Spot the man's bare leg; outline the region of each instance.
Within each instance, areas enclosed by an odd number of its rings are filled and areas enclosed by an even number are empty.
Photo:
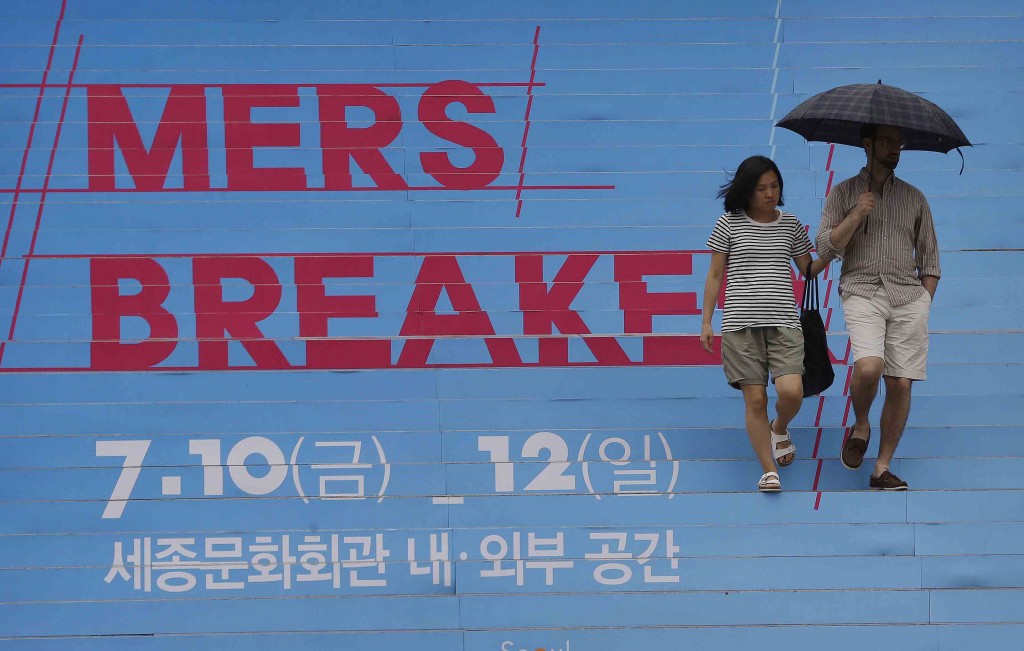
[[[880,379],[884,369],[884,362],[882,358],[871,356],[859,359],[855,362],[853,374],[851,380],[851,394],[855,417],[855,422],[851,434],[851,438],[867,439],[870,431],[869,412],[877,393]]]
[[[888,470],[906,425],[909,413],[911,402],[912,381],[908,378],[885,376],[886,395],[881,416],[881,437],[878,456],[874,469],[874,476],[877,477]]]

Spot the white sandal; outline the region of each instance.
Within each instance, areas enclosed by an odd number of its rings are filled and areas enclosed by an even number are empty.
[[[774,431],[774,421],[770,422],[771,445],[773,456],[778,465],[784,467],[790,465],[795,459],[796,447],[792,440],[788,430],[783,434],[776,434]],[[778,461],[788,454],[793,454],[793,458],[791,458],[789,462],[785,463]],[[779,443],[786,443],[790,443],[787,447],[779,449],[777,447]]]
[[[781,483],[778,473],[771,471],[763,474],[758,483],[758,490],[762,492],[781,492]]]

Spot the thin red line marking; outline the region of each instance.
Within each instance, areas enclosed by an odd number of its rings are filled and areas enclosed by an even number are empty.
[[[831,169],[831,165],[834,151],[834,143],[830,143],[828,156],[825,169],[829,172],[825,195],[827,197],[832,186],[834,175],[834,170]]]
[[[523,203],[521,198],[524,187],[525,173],[525,163],[527,155],[527,143],[530,127],[530,117],[532,108],[533,98],[532,92],[534,85],[536,74],[536,65],[539,49],[539,42],[540,26],[538,25],[535,30],[534,41],[534,47],[531,65],[531,71],[529,83],[527,86],[528,100],[525,112],[524,123],[525,121],[523,137],[521,144],[521,157],[519,165],[519,183],[516,194],[517,207],[516,210],[516,218],[520,217]]]
[[[60,12],[56,23],[52,42],[50,48],[46,66],[41,81],[40,85],[24,85],[28,88],[39,88],[32,121],[29,132],[13,197],[7,226],[0,254],[0,266],[6,258],[7,251],[24,178],[29,154],[31,149],[35,131],[41,109],[41,105],[45,90],[48,86],[47,81],[50,73],[63,18],[66,10],[67,0],[63,0]]]
[[[848,396],[844,413],[842,424],[845,429],[849,424],[849,417],[852,405],[852,396]],[[848,365],[848,373],[847,386],[849,386],[853,371],[853,367]],[[846,437],[849,434],[844,434],[844,442]],[[848,431],[852,433],[852,427]]]
[[[700,254],[711,254],[710,250],[644,250],[640,251],[620,250],[596,251],[557,251],[537,250],[535,251],[471,251],[453,252],[449,251],[433,252],[360,252],[356,253],[336,252],[271,252],[257,253],[253,252],[241,253],[143,253],[120,254],[116,253],[68,254],[47,254],[31,255],[32,259],[53,259],[130,258],[210,258],[257,257],[261,258],[342,256],[351,257],[414,257],[437,256],[505,256],[528,255],[562,255],[581,254],[614,255],[685,254],[689,255]]]
[[[824,396],[819,396],[819,403],[815,421],[815,426],[820,426],[820,421],[823,411],[824,400],[825,400]]]
[[[820,400],[815,426],[818,427],[813,456],[818,462],[816,473],[812,490],[817,492],[814,506],[814,510],[819,510],[822,496],[822,492],[818,490],[820,476],[823,463],[823,459],[818,458],[819,447],[824,427],[820,427],[820,420],[824,399],[823,395]],[[829,174],[825,192],[825,197],[829,195],[833,182],[834,172],[831,168],[835,144],[830,142],[825,169]],[[825,328],[827,332],[831,319],[833,308],[828,306],[833,281],[829,278],[826,290],[826,295],[822,305],[826,310]],[[827,267],[824,278],[826,277],[831,267]],[[847,362],[844,358],[843,363]]]
[[[29,249],[24,261],[23,270],[11,322],[10,330],[6,341],[0,342],[0,365],[2,363],[7,341],[13,340],[30,264],[37,241],[50,179],[71,93],[73,80],[79,61],[84,35],[80,35],[76,47],[75,55],[68,79],[59,120],[57,125],[48,163],[46,175],[38,204],[37,214]]]
[[[142,190],[132,187],[118,187],[111,190],[96,190],[86,187],[56,187],[46,192],[66,194],[80,192],[92,192],[98,194],[118,192],[149,192],[155,194],[166,192],[191,192],[199,194],[206,194],[210,192],[373,192],[392,192],[435,191],[470,192],[485,190],[563,190],[584,189],[588,190],[615,189],[615,185],[488,185],[468,190],[455,189],[441,185],[423,185],[425,186],[404,187],[399,190],[380,187],[354,187],[350,189],[338,189],[326,187],[309,187],[293,190],[241,190],[228,187],[212,187],[208,189],[197,190],[180,187],[167,187],[157,190]],[[27,188],[22,190],[23,194],[43,192],[38,188]],[[0,192],[13,192],[14,188],[0,188]]]
[[[817,429],[816,438],[812,458],[817,458],[818,462],[812,490],[817,491],[823,461],[818,457],[818,453],[823,429],[820,425],[825,400],[824,396],[819,395],[819,402],[814,425]],[[820,499],[815,502],[820,504]]]
[[[299,87],[313,87],[333,84],[327,83],[256,84],[200,83],[187,83],[126,83],[104,84],[73,84],[71,87],[76,89],[102,85],[113,86],[120,88],[167,88],[180,85],[199,86],[206,88],[221,88],[240,85],[255,86],[277,86],[281,85]],[[542,82],[533,83],[529,82],[469,82],[478,87],[543,87],[547,85]],[[353,85],[362,85],[380,88],[427,88],[434,85],[434,83],[362,83]],[[65,88],[65,84],[47,84],[40,84],[0,83],[0,88]]]
[[[0,368],[0,374],[9,373],[70,373],[74,372],[91,373],[103,372],[118,373],[128,372],[132,373],[147,372],[204,372],[249,371],[275,372],[288,371],[316,371],[320,372],[332,370],[351,371],[361,369],[328,369],[303,365],[293,365],[285,367],[232,366],[225,368],[210,368],[178,366],[160,366],[137,369],[119,369],[99,370],[88,367],[15,367]],[[595,362],[570,363],[557,366],[546,366],[532,362],[506,367],[497,367],[493,364],[484,363],[468,364],[432,364],[419,367],[404,367],[394,366],[383,368],[379,370],[464,369],[525,368],[574,368],[581,367],[610,368],[612,367]],[[613,365],[615,368],[653,366],[642,362],[631,362]]]
[[[824,396],[819,396],[819,403],[814,426],[818,428],[814,449],[812,454],[812,458],[817,458],[821,438],[822,430],[820,426],[820,420],[823,410],[824,400]],[[816,483],[815,488],[816,490]]]

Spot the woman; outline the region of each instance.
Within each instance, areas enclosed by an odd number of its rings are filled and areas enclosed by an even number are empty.
[[[722,330],[722,365],[730,385],[743,393],[747,434],[764,471],[757,488],[765,492],[779,492],[782,486],[776,467],[792,464],[796,451],[786,427],[799,411],[802,402],[803,340],[790,276],[791,260],[803,271],[810,265],[814,277],[827,265],[827,260],[810,260],[811,243],[804,228],[796,217],[777,208],[783,205],[783,179],[775,162],[763,156],[752,156],[741,163],[731,181],[723,185],[717,196],[724,199],[725,214],[719,218],[707,243],[713,254],[705,286],[701,342],[705,350],[713,353],[712,317],[726,269],[728,274]],[[775,419],[769,423],[767,412],[769,371],[778,395]]]

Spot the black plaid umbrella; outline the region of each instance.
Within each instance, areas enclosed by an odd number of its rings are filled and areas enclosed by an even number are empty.
[[[776,126],[796,132],[809,141],[836,143],[860,147],[862,142],[859,129],[866,124],[892,125],[901,128],[907,149],[948,153],[951,149],[972,145],[953,119],[937,105],[917,95],[893,86],[885,85],[880,81],[876,84],[857,84],[838,87],[811,97],[790,111]]]
[[[861,128],[866,124],[888,125],[901,128],[905,149],[947,153],[955,147],[963,160],[959,147],[972,145],[953,119],[937,105],[917,95],[893,86],[883,85],[880,79],[877,84],[857,84],[838,87],[809,98],[790,111],[776,126],[796,132],[809,141],[827,142],[862,147]],[[869,224],[866,219],[863,225],[866,233]],[[872,157],[868,165],[874,165]]]

